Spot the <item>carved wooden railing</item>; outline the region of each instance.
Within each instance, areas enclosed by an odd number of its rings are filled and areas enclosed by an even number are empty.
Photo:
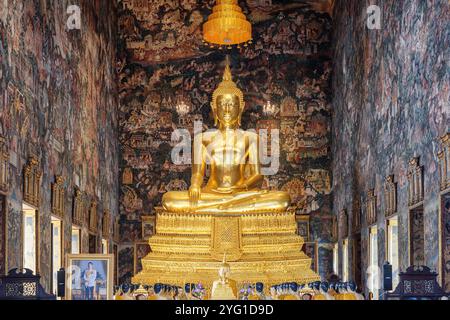
[[[400,272],[400,281],[394,292],[386,294],[386,300],[437,300],[446,295],[442,288],[438,285],[437,278],[438,274],[432,271],[426,266],[411,266],[404,272]]]
[[[46,293],[40,282],[40,275],[34,275],[32,270],[26,269],[22,270],[18,269],[14,269],[9,271],[8,275],[0,277],[0,300],[56,300],[55,296]]]

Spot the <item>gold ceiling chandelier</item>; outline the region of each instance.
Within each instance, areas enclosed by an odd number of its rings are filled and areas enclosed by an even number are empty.
[[[212,46],[217,45],[221,48],[221,46],[225,46],[229,48],[234,45],[239,45],[244,43],[246,46],[252,39],[252,26],[243,13],[238,4],[238,0],[217,0],[217,2],[213,9],[212,13],[209,17],[207,22],[203,26],[203,33],[204,41],[208,43]]]

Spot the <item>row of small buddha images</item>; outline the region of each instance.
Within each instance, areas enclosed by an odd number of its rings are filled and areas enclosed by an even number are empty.
[[[295,282],[289,282],[277,285],[271,286],[267,296],[264,291],[264,284],[260,282],[253,284],[245,284],[239,291],[238,300],[365,300],[364,296],[357,292],[357,285],[353,282],[326,282],[317,281],[307,284],[299,284]],[[152,286],[148,285],[136,285],[125,284],[115,287],[114,300],[204,300],[207,295],[206,290],[202,284],[186,284],[183,289],[182,287],[158,283]]]

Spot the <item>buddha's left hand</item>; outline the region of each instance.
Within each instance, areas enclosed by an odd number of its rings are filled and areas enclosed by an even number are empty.
[[[230,188],[233,192],[237,192],[248,191],[248,187],[245,183],[243,184],[239,184],[235,186],[233,186]]]

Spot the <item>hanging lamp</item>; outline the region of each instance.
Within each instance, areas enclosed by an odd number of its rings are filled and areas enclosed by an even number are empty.
[[[203,35],[204,41],[208,43],[211,46],[219,46],[219,48],[224,47],[229,49],[234,45],[251,42],[252,38],[252,26],[242,11],[238,4],[238,0],[217,0],[217,2],[213,9],[212,13],[209,17],[207,22],[203,26]]]

